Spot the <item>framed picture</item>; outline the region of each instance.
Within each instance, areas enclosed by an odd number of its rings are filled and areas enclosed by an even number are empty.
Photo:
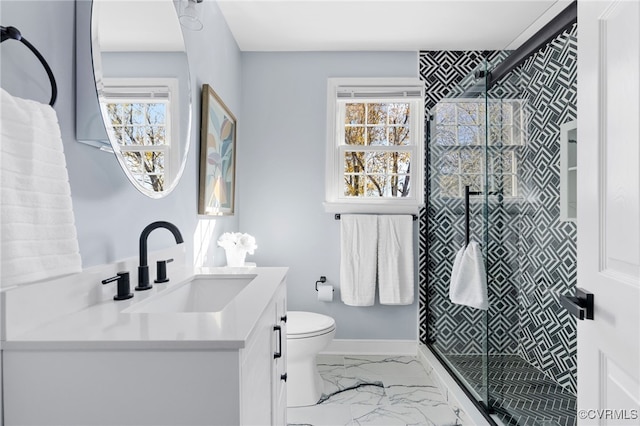
[[[205,84],[202,90],[202,113],[200,155],[199,195],[198,214],[207,215],[234,215],[236,137],[236,119],[220,98],[209,85]]]

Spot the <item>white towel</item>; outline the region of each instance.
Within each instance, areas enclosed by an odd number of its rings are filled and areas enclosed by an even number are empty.
[[[355,306],[373,306],[375,299],[376,275],[377,247],[377,215],[352,215],[342,214],[341,219],[341,247],[340,280],[341,299],[346,305]]]
[[[74,273],[81,271],[81,262],[61,134],[56,113],[50,106],[33,101],[16,98],[0,88],[0,209],[1,257],[0,286],[6,287]]]
[[[452,302],[484,310],[488,309],[488,301],[486,275],[483,256],[479,244],[472,240],[467,246],[460,249],[457,254],[454,263],[452,271],[449,295]]]
[[[391,305],[404,305],[413,303],[414,297],[413,226],[412,215],[380,215],[378,219],[378,278],[380,303]]]

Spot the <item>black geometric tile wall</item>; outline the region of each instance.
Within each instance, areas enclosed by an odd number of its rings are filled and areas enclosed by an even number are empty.
[[[528,143],[522,153],[520,173],[520,189],[525,200],[520,215],[520,243],[519,252],[521,271],[519,297],[521,307],[520,324],[521,335],[518,345],[519,354],[568,389],[576,392],[576,319],[559,305],[559,294],[573,294],[577,283],[576,266],[576,223],[560,221],[559,207],[560,203],[559,184],[560,170],[559,151],[560,125],[577,118],[576,104],[577,90],[577,28],[575,27],[559,36],[523,64],[521,76],[522,95],[525,100],[529,121]]]
[[[562,34],[530,58],[509,78],[491,90],[489,96],[525,99],[528,134],[526,144],[517,152],[519,201],[507,203],[490,196],[487,208],[488,222],[483,220],[482,204],[471,204],[471,229],[481,241],[482,232],[488,232],[487,264],[489,277],[488,348],[492,354],[519,354],[569,390],[576,390],[576,322],[558,303],[559,294],[572,293],[576,283],[576,224],[559,221],[559,125],[576,118],[576,27]],[[481,311],[450,303],[448,298],[449,280],[453,259],[464,238],[463,200],[442,201],[432,193],[433,166],[430,162],[431,150],[427,143],[426,194],[427,205],[420,216],[419,264],[420,268],[420,342],[434,342],[443,353],[469,354],[482,353],[486,319]],[[494,64],[506,55],[500,52],[458,51],[421,51],[420,56],[420,76],[425,81],[427,114],[442,99],[461,89],[460,82],[474,70],[483,67],[483,53]]]

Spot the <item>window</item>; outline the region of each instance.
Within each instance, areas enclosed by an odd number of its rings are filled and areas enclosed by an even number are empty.
[[[166,181],[170,181],[171,174],[175,168],[170,148],[172,140],[177,140],[176,136],[172,136],[173,127],[172,122],[171,99],[176,90],[173,79],[166,80],[167,85],[149,86],[136,85],[136,79],[126,80],[105,80],[101,105],[111,125],[109,131],[113,140],[117,141],[119,150],[128,171],[143,188],[155,192],[162,192]]]
[[[437,196],[459,198],[464,196],[464,186],[469,185],[470,191],[484,193],[486,172],[489,195],[517,196],[517,150],[523,145],[525,138],[523,123],[523,108],[521,100],[488,100],[487,104],[482,100],[449,99],[439,102],[432,112],[431,123],[431,151],[432,163],[435,168],[433,175],[432,188]],[[485,147],[487,135],[485,123],[487,105],[489,124],[489,144]]]
[[[423,200],[423,187],[424,91],[422,81],[411,79],[330,79],[328,101],[328,131],[326,200],[325,207],[327,211],[346,212],[409,212],[416,213]]]

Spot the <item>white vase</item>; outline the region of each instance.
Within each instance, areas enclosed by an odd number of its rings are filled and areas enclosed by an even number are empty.
[[[247,251],[242,249],[234,248],[227,248],[225,250],[227,262],[227,266],[232,267],[240,267],[244,266],[247,253]]]

